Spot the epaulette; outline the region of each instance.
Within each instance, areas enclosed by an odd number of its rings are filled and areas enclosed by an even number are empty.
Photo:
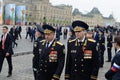
[[[39,42],[45,42],[47,40],[42,40]]]
[[[62,46],[63,44],[64,46],[64,44],[58,41],[56,43]]]
[[[93,39],[88,39],[88,41],[95,42],[97,42]]]
[[[77,39],[74,39],[72,40],[67,41],[70,43],[76,40]]]

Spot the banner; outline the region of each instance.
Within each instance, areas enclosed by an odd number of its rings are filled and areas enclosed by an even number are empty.
[[[14,25],[15,23],[15,4],[6,4],[5,7],[5,24],[10,25]]]
[[[26,20],[26,6],[17,6],[16,9],[16,24],[23,25],[25,24]]]
[[[3,0],[0,0],[0,24],[4,23],[3,22]]]

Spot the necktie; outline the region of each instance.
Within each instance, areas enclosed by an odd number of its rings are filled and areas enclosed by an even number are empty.
[[[82,44],[81,40],[79,43],[80,47]]]
[[[46,43],[46,48],[50,47],[49,46],[49,42]]]
[[[2,42],[2,48],[4,51],[5,46],[4,46],[6,38],[5,39],[5,35],[3,35]]]

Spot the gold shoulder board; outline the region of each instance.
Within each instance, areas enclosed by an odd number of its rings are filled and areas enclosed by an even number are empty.
[[[58,41],[57,40],[57,44],[61,45],[62,46],[64,44],[62,43]]]
[[[76,40],[77,39],[72,39],[74,40],[69,40],[69,44],[70,43]]]
[[[45,42],[45,40],[41,40],[40,42]]]
[[[88,39],[88,41],[95,42],[97,42],[93,39]]]

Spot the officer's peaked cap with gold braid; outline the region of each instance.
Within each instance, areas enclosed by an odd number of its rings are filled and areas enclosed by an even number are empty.
[[[89,27],[86,23],[82,21],[77,20],[72,23],[72,27],[73,27],[75,32],[78,31],[87,30]]]

